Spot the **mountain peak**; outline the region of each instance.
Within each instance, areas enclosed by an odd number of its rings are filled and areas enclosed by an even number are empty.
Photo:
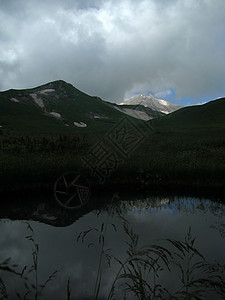
[[[119,104],[122,105],[141,105],[145,107],[151,108],[153,110],[159,111],[163,113],[168,114],[181,108],[182,108],[182,106],[173,104],[167,101],[162,99],[158,99],[153,96],[153,95],[140,94],[122,103]]]
[[[65,82],[67,81],[61,80],[57,80],[50,82],[39,86],[34,89],[40,89],[53,88],[57,89],[58,88],[74,87],[72,84]]]

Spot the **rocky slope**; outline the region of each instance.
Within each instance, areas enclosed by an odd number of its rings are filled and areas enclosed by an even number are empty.
[[[175,111],[180,109],[183,106],[176,105],[169,102],[161,99],[157,99],[150,95],[146,95],[140,94],[122,103],[119,104],[122,105],[141,105],[145,107],[147,107],[155,111],[160,112],[164,114],[168,114]]]

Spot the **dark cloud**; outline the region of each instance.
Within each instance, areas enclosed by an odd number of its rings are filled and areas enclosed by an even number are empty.
[[[176,0],[164,1],[148,0],[98,1],[58,0],[54,1],[48,0],[41,2],[36,0],[26,1],[8,1],[2,0],[0,8],[1,23],[0,28],[1,35],[0,42],[0,72],[1,76],[0,89],[32,87],[56,79],[65,79],[78,88],[92,95],[97,95],[105,99],[117,101],[133,94],[138,90],[150,90],[156,93],[171,89],[175,91],[177,99],[184,97],[194,98],[198,102],[205,97],[217,97],[225,94],[225,27],[225,2],[221,0],[215,1],[205,0],[201,1],[187,0],[182,1]]]

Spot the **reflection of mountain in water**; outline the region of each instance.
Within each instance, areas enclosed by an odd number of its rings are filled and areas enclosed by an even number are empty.
[[[93,208],[87,206],[77,210],[70,211],[62,208],[56,203],[52,200],[43,201],[39,201],[31,199],[27,199],[25,200],[16,202],[11,200],[4,203],[5,204],[1,203],[0,208],[0,218],[2,219],[21,220],[36,221],[54,226],[61,227],[67,226],[72,224],[84,215],[91,211]]]
[[[148,198],[142,199],[133,200],[129,201],[123,201],[126,203],[123,203],[126,208],[131,207],[135,208],[139,210],[147,210],[151,208],[157,208],[169,203],[170,203],[171,198],[167,198],[149,197]]]
[[[53,197],[38,198],[22,199],[5,199],[5,202],[0,202],[0,219],[23,220],[36,221],[58,227],[64,227],[72,224],[85,215],[94,210],[106,211],[111,215],[126,212],[135,209],[140,211],[144,211],[154,209],[158,209],[169,208],[169,209],[191,213],[197,210],[204,214],[206,211],[210,211],[214,215],[221,216],[221,223],[225,212],[225,208],[224,204],[205,199],[173,197],[158,197],[154,196],[135,199],[133,201],[132,197],[118,197],[112,201],[112,197],[108,197],[104,194],[103,196],[94,198],[85,206],[76,210],[71,210],[65,209],[58,205]]]
[[[112,203],[111,200],[112,197],[104,197],[96,198],[91,201],[85,206],[79,209],[73,210],[65,209],[58,205],[57,202],[50,198],[42,199],[25,199],[21,200],[13,199],[8,200],[1,204],[0,209],[0,218],[15,220],[23,220],[36,221],[51,225],[53,226],[62,227],[70,225],[77,221],[81,217],[96,209],[101,210],[109,209],[110,213],[115,213],[119,210],[127,211],[132,208],[136,208],[142,210],[158,207],[170,202],[171,199],[167,198],[154,197],[135,200],[123,200],[122,198],[118,198],[117,200]]]

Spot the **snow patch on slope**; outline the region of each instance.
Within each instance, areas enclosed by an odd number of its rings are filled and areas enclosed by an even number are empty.
[[[19,102],[21,102],[15,98],[11,98],[10,101],[18,103]]]
[[[159,103],[161,103],[163,105],[168,106],[169,104],[167,101],[159,99],[159,101],[158,99]]]
[[[165,114],[169,114],[171,112],[161,110],[161,112]]]
[[[153,118],[147,114],[147,113],[143,111],[137,110],[126,108],[125,108],[114,106],[115,109],[133,117],[139,119],[146,121],[150,120],[151,119]]]
[[[88,116],[90,117],[88,118],[95,119],[107,119],[109,118],[105,115],[100,114],[92,112],[89,112]]]
[[[49,114],[59,119],[61,118],[61,114],[54,112],[50,112]]]
[[[78,127],[84,127],[82,128],[87,127],[87,124],[83,122],[74,122],[74,125]]]
[[[100,115],[95,114],[94,116],[93,114],[93,118],[96,119],[106,119],[107,117]]]
[[[50,92],[54,92],[56,90],[54,89],[44,89],[46,90],[42,90],[38,93],[43,94],[45,94]]]
[[[36,104],[42,108],[44,108],[44,104],[41,98],[38,98],[37,94],[30,94],[31,98],[32,97]]]

